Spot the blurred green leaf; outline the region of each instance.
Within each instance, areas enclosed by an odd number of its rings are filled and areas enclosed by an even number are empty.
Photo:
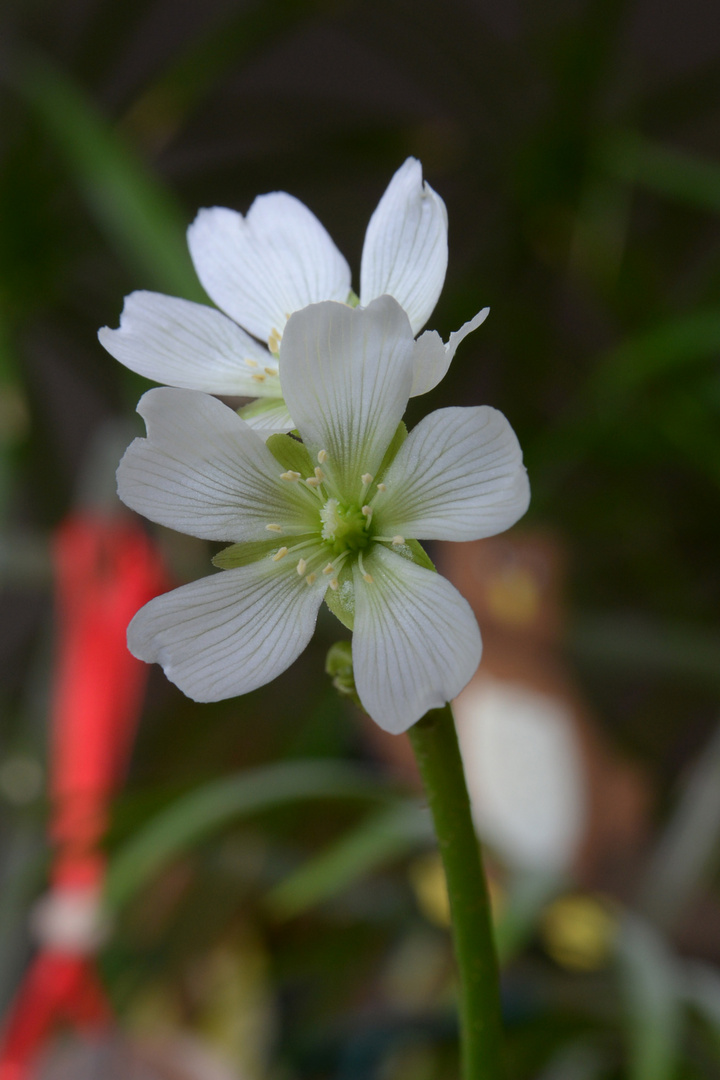
[[[281,918],[290,918],[346,889],[359,879],[366,876],[392,861],[406,856],[417,849],[433,843],[434,835],[428,813],[417,803],[403,802],[371,816],[329,848],[276,887],[268,894],[267,901],[274,914]]]
[[[636,184],[694,207],[716,213],[720,213],[720,162],[705,161],[678,150],[661,145],[633,132],[617,132],[607,138],[599,151],[599,163],[611,175],[631,183]]]
[[[161,812],[147,824],[113,856],[109,866],[106,885],[106,900],[111,908],[121,907],[155,874],[171,861],[235,819],[285,804],[308,800],[360,800],[383,801],[393,797],[392,790],[369,771],[337,761],[322,760],[279,763],[262,767],[206,784],[182,797]]]
[[[569,647],[577,658],[604,667],[616,668],[621,671],[637,671],[688,678],[715,688],[720,687],[720,634],[692,625],[654,622],[647,619],[629,616],[623,613],[586,614],[573,622],[568,639]]]
[[[720,1055],[720,974],[717,969],[704,962],[697,960],[686,964],[684,972],[684,996],[687,1003],[696,1010],[707,1023],[710,1028],[717,1053]]]
[[[642,895],[644,909],[654,921],[667,929],[673,926],[689,901],[703,884],[711,880],[720,858],[720,729],[718,729],[697,762],[688,779],[679,802],[654,852],[646,872]]]
[[[620,986],[624,1002],[622,1017],[625,1024],[629,1050],[628,1080],[669,1080],[676,1074],[682,1030],[682,1015],[681,1004],[682,982],[677,964],[664,941],[648,923],[635,916],[625,915],[616,942],[616,954],[619,967]]]
[[[501,914],[495,928],[495,939],[500,965],[504,965],[526,945],[534,933],[540,913],[552,898],[558,894],[566,883],[556,875],[545,873],[517,873],[510,882]]]
[[[632,394],[641,391],[649,381],[676,368],[684,368],[698,361],[720,357],[720,309],[714,309],[700,310],[660,323],[643,332],[627,338],[618,346],[599,360],[589,386],[588,395],[591,400],[617,408],[625,405]]]
[[[14,86],[28,103],[64,158],[69,174],[82,193],[94,218],[108,240],[134,271],[145,276],[152,286],[194,300],[207,301],[194,272],[185,240],[188,219],[169,192],[130,146],[112,128],[69,77],[46,61],[26,58],[15,77]]]

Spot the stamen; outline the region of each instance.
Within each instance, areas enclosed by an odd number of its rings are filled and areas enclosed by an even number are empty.
[[[265,373],[270,376],[278,376],[278,369],[270,366],[265,366],[264,369]]]
[[[364,505],[361,510],[362,514],[367,518],[369,523],[372,517],[373,512],[372,507],[368,505]]]
[[[288,554],[288,548],[284,546],[279,549],[276,554],[272,557],[272,561],[276,561],[276,562],[280,560]]]
[[[265,526],[267,531],[276,532],[282,532],[282,527],[278,524],[269,524]]]
[[[363,485],[368,486],[373,481],[373,477],[370,473],[362,474],[361,478]]]
[[[329,583],[330,588],[334,590],[335,591],[339,588],[339,584],[338,580],[334,578]]]
[[[399,534],[394,536],[391,541],[394,546],[401,546],[405,544],[405,538]]]
[[[382,482],[377,484],[377,489],[382,492],[386,492],[386,485]]]
[[[268,348],[271,353],[277,353],[279,350],[281,336],[277,329],[273,327],[268,339]]]
[[[316,488],[320,485],[321,481],[317,476],[313,476],[305,478],[305,483],[311,487]]]
[[[335,568],[332,562],[329,562],[323,570],[323,574],[335,573]]]
[[[262,373],[253,373],[251,377],[253,380],[259,383],[262,383],[266,381],[266,375]]]
[[[291,482],[295,482],[301,479],[301,473],[291,470],[290,470],[280,474],[280,478],[286,481]]]
[[[317,459],[320,464],[324,463],[328,457],[326,449],[321,449],[317,455]]]
[[[316,573],[311,573],[306,576],[305,580],[307,585],[311,585],[315,583],[316,577]]]
[[[325,479],[325,475],[320,467],[321,466],[316,466],[314,470],[315,476],[320,483]]]
[[[298,561],[296,569],[299,576],[303,577],[307,568],[307,563],[305,559],[302,558]]]
[[[358,564],[364,580],[368,583],[375,583],[372,575],[365,570],[361,553],[358,553]]]
[[[256,368],[259,366],[257,361],[254,359],[249,357],[245,357],[245,362],[248,366],[252,368]]]

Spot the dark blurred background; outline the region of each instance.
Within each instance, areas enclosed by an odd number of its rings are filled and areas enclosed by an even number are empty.
[[[446,336],[487,303],[491,317],[460,349],[446,378],[432,394],[411,402],[411,423],[439,405],[488,403],[505,411],[521,440],[533,490],[532,509],[515,532],[552,549],[561,626],[549,647],[573,690],[558,689],[593,734],[584,752],[613,762],[631,786],[625,856],[583,854],[559,887],[618,925],[631,910],[631,944],[572,966],[552,946],[547,897],[535,901],[508,950],[505,986],[511,1078],[630,1077],[634,1080],[720,1076],[720,903],[715,858],[720,832],[720,751],[715,738],[720,684],[720,371],[720,6],[707,0],[509,0],[257,2],[149,0],[5,0],[0,15],[0,753],[0,871],[6,883],[0,939],[0,1003],[6,1005],[29,954],[23,914],[43,883],[47,693],[54,648],[48,537],[78,499],[112,500],[114,463],[139,426],[133,407],[148,383],[120,367],[96,342],[99,325],[116,326],[124,294],[142,287],[205,301],[186,251],[183,232],[201,205],[247,209],[257,193],[286,189],[318,215],[358,276],[365,225],[392,174],[409,154],[421,158],[426,178],[447,202],[451,255],[445,289],[429,325]],[[323,674],[324,651],[341,633],[328,615],[307,654],[276,683],[241,700],[196,707],[154,671],[127,786],[116,804],[108,851],[117,859],[117,931],[102,963],[114,1004],[129,1031],[190,1030],[208,1037],[245,1078],[434,1080],[453,1075],[452,971],[446,930],[421,901],[431,846],[422,827],[380,823],[376,850],[366,803],[330,798],[231,811],[199,840],[182,833],[182,798],[264,766],[326,763],[329,789],[341,763],[369,769],[396,811],[415,805],[412,775],[336,695]],[[180,806],[173,856],[135,882],[128,852],[156,815]],[[176,581],[208,571],[207,544],[156,532]],[[514,876],[498,852],[498,891],[513,896]],[[524,675],[508,635],[503,677]],[[293,892],[291,875],[307,864],[319,869]]]

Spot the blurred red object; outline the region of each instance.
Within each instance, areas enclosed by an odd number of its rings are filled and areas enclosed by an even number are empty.
[[[139,607],[170,586],[156,548],[138,524],[124,517],[87,512],[70,515],[57,530],[52,543],[56,607],[56,654],[51,706],[51,817],[49,832],[54,851],[50,892],[37,909],[33,925],[41,947],[25,978],[9,1015],[0,1047],[0,1080],[26,1080],[41,1048],[57,1024],[66,1022],[82,1030],[101,1030],[111,1022],[111,1011],[94,968],[93,954],[103,937],[100,898],[105,861],[99,845],[106,828],[109,802],[124,773],[140,712],[149,668],[130,654],[126,644],[126,626]]]

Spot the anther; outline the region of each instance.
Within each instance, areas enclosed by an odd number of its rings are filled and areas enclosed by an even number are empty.
[[[291,470],[290,470],[280,474],[280,478],[286,481],[291,482],[295,482],[301,479],[301,473]]]
[[[326,449],[321,449],[317,455],[317,459],[320,464],[324,463],[328,457]]]
[[[323,574],[327,574],[334,573],[335,568],[332,562],[329,562],[323,570]]]
[[[321,481],[317,476],[313,476],[305,478],[305,482],[308,486],[316,488],[320,485]]]
[[[405,544],[405,538],[399,534],[394,536],[391,541],[394,546],[401,546]]]
[[[267,531],[276,532],[282,532],[282,527],[277,524],[269,524],[265,526]]]
[[[374,579],[370,573],[364,571],[363,575],[363,579],[368,583],[374,583]]]
[[[315,582],[316,578],[316,573],[311,573],[306,576],[305,580],[307,585],[311,585]]]
[[[259,383],[263,383],[266,379],[266,375],[262,373],[253,373],[251,377],[253,380]]]
[[[369,519],[372,517],[372,507],[368,505],[364,505],[361,510],[362,514]]]
[[[382,482],[377,484],[377,489],[382,492],[386,492],[386,485]]]
[[[296,569],[299,576],[303,576],[307,568],[307,563],[305,559],[301,558],[298,562]]]
[[[339,587],[339,583],[337,579],[332,579],[329,583],[330,588],[334,590],[334,591],[338,589]]]
[[[288,548],[284,546],[279,549],[276,554],[272,556],[272,561],[276,561],[276,562],[280,560],[288,554]]]
[[[258,368],[258,363],[256,360],[249,357],[245,357],[245,362],[249,367],[254,368]]]
[[[264,369],[265,373],[270,376],[278,376],[278,369],[267,365]]]
[[[325,477],[323,472],[320,466],[316,466],[314,470],[315,476],[319,482],[323,481]]]
[[[367,486],[373,481],[373,477],[370,473],[362,474],[361,479],[363,485]]]

